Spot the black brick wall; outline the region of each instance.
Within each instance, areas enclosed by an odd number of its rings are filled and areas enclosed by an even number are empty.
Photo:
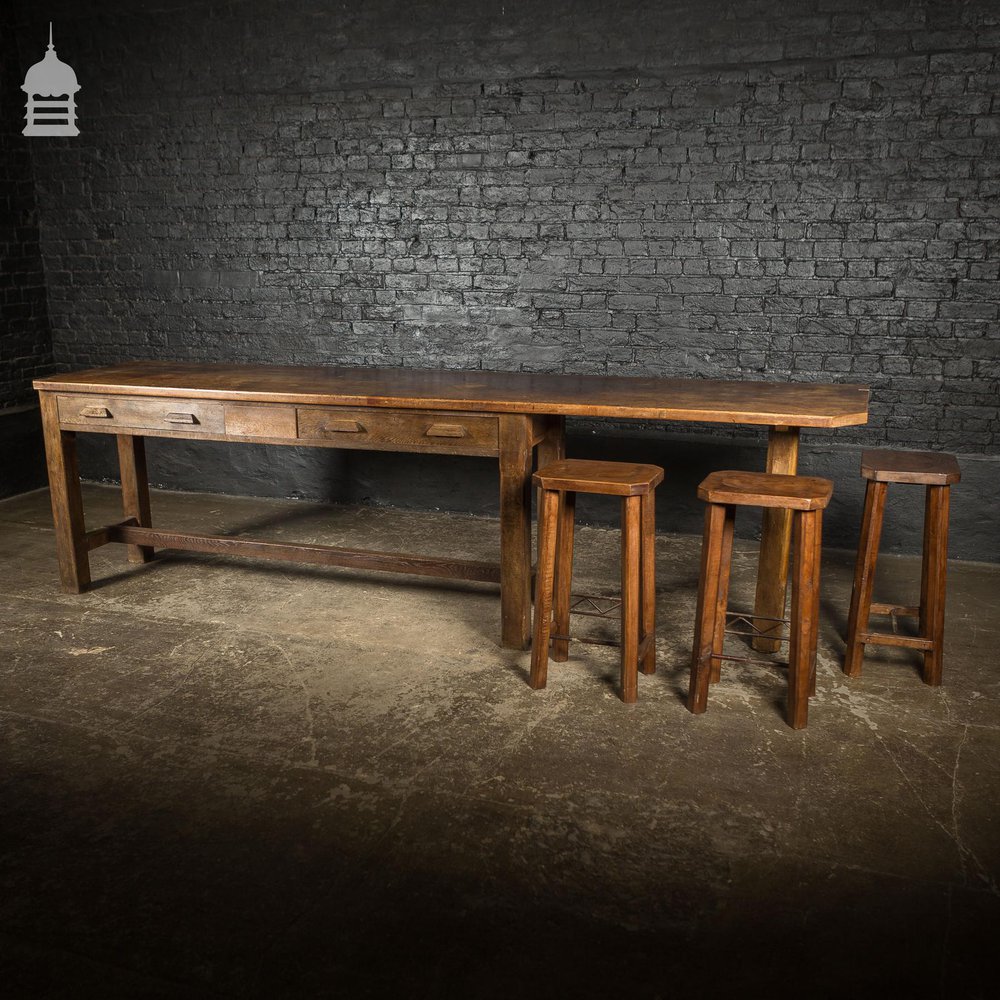
[[[24,126],[19,56],[14,34],[0,24],[0,498],[44,485],[45,473],[39,417],[31,380],[54,370],[52,342],[46,311],[45,281],[39,244],[38,222],[28,140],[20,134]]]
[[[39,246],[39,233],[28,141],[22,134],[24,108],[19,89],[24,76],[19,74],[19,58],[13,33],[0,30],[0,410],[36,402],[30,382],[34,377],[51,372],[53,366],[52,343],[46,311],[44,274]]]
[[[44,12],[22,3],[16,22],[24,67],[42,55],[49,15],[56,23],[56,48],[81,78],[79,139],[33,141],[56,362],[64,368],[146,357],[380,364],[864,382],[874,391],[870,426],[809,435],[817,447],[839,449],[852,477],[860,443],[941,448],[990,461],[997,455],[1000,273],[1000,8],[995,1],[837,0],[562,2],[285,2],[121,4],[57,0]],[[176,485],[196,483],[198,462],[177,459]],[[746,429],[682,428],[715,437],[754,438]],[[273,490],[298,488],[276,458]],[[233,459],[233,488],[252,482]]]

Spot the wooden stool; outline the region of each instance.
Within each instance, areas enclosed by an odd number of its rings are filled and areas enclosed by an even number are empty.
[[[961,473],[956,458],[947,454],[882,450],[867,450],[862,453],[861,474],[867,480],[865,501],[850,608],[844,672],[851,677],[860,676],[865,644],[898,646],[923,651],[923,682],[933,686],[941,685],[944,625],[950,485],[960,481]],[[872,603],[874,578],[887,492],[888,483],[924,485],[926,490],[922,553],[921,590],[919,608]],[[915,637],[869,631],[869,616],[873,613],[893,616],[893,626],[897,615],[918,617],[920,634]]]
[[[688,704],[689,711],[699,714],[706,710],[709,684],[720,679],[722,661],[749,659],[723,655],[735,513],[737,505],[792,510],[794,549],[790,619],[766,619],[769,633],[776,621],[789,623],[789,648],[787,721],[795,730],[806,727],[809,695],[815,692],[815,661],[818,630],[819,591],[822,515],[833,493],[830,481],[814,477],[731,471],[711,473],[698,488],[698,497],[707,502]],[[739,615],[734,617],[748,625],[751,636],[760,632],[753,615]]]
[[[545,466],[534,474],[533,481],[540,489],[538,561],[535,585],[535,605],[530,680],[531,688],[540,689],[546,686],[550,639],[552,643],[552,660],[565,661],[568,657],[569,626],[574,530],[576,492],[622,496],[621,563],[621,699],[628,704],[636,701],[638,668],[648,675],[655,671],[655,610],[654,517],[655,489],[665,476],[661,468],[651,465],[564,459]],[[605,618],[618,605],[611,599],[582,597],[578,603],[589,602],[594,610],[579,612]]]

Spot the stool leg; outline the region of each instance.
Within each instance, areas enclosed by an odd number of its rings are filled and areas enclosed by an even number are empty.
[[[950,486],[928,486],[926,492],[924,535],[922,559],[920,616],[920,637],[933,641],[932,647],[924,653],[923,680],[927,685],[938,686],[942,680],[948,534]]]
[[[637,696],[639,609],[640,515],[640,496],[627,496],[622,501],[621,568],[621,698],[626,703],[635,703]]]
[[[553,628],[557,635],[569,636],[573,557],[574,553],[575,491],[566,491],[561,493],[558,514],[557,546],[554,591],[555,592],[554,605]],[[551,648],[551,660],[564,663],[568,658],[569,639],[552,639]]]
[[[725,505],[709,503],[706,508],[692,659],[687,707],[692,713],[699,714],[706,710],[714,638],[716,629],[715,622],[720,584],[720,573],[724,524],[727,514]]]
[[[640,642],[645,644],[644,652],[640,668],[644,674],[653,674],[656,668],[655,624],[655,491],[642,495],[640,503],[641,537],[640,569],[641,577],[641,619]]]
[[[820,509],[814,513],[815,521],[815,528],[813,541],[814,547],[814,571],[816,584],[814,589],[812,613],[812,628],[809,640],[810,671],[809,676],[809,688],[808,693],[811,698],[816,692],[816,665],[819,629],[821,581],[821,563],[822,523],[823,513]]]
[[[816,540],[819,524],[816,511],[795,511],[793,518],[794,551],[789,654],[787,721],[793,729],[803,729],[807,723],[809,690],[815,649],[814,644],[817,633],[815,620],[818,607],[819,575]]]
[[[722,545],[720,559],[718,596],[716,601],[715,622],[713,633],[710,682],[715,683],[721,679],[722,654],[724,647],[724,640],[728,599],[736,508],[730,505],[725,507],[725,517],[722,530]]]
[[[548,650],[551,625],[557,534],[557,518],[560,499],[558,490],[543,490],[539,521],[538,563],[536,572],[534,624],[529,682],[533,689],[545,688],[547,677]]]
[[[868,630],[876,566],[886,498],[887,484],[869,480],[866,489],[865,503],[858,548],[848,624],[845,660],[843,666],[844,673],[851,677],[860,677],[865,641],[858,635]]]

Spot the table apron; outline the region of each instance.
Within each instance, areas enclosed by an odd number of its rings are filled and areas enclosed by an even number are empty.
[[[500,457],[499,425],[503,417],[493,414],[448,410],[371,407],[296,406],[284,404],[235,403],[207,400],[61,393],[56,396],[60,426],[67,431],[168,438],[366,450]],[[533,446],[541,441],[547,429],[546,417],[530,417]]]

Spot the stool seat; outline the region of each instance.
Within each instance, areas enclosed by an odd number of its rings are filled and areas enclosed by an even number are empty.
[[[884,450],[874,449],[862,452],[861,474],[868,481],[924,485],[950,485],[960,482],[962,472],[954,455],[928,452]]]
[[[832,485],[830,481],[817,477],[736,471],[718,471],[708,475],[698,488],[698,497],[708,503],[806,511],[826,509],[832,495]]]
[[[664,473],[662,468],[652,465],[616,462],[572,459],[564,459],[548,464],[534,473],[533,483],[542,489],[549,490],[620,496],[639,496],[651,492],[663,479]]]

